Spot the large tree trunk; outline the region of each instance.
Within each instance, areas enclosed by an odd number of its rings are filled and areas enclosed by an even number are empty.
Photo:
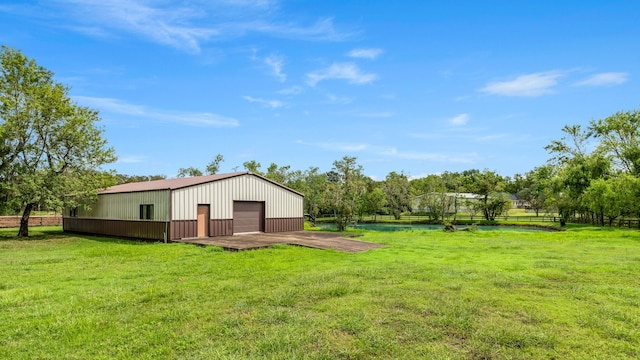
[[[27,237],[29,236],[29,232],[28,225],[30,214],[35,204],[31,203],[28,203],[25,208],[22,216],[20,222],[20,227],[18,235],[18,237]]]

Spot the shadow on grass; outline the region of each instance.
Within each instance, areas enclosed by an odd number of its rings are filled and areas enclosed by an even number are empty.
[[[18,240],[27,241],[45,240],[67,236],[62,230],[62,226],[43,226],[41,227],[29,227],[29,237],[18,237],[19,228],[4,228],[0,229],[0,241]]]
[[[104,243],[120,244],[133,245],[140,245],[159,244],[164,241],[156,240],[129,238],[115,237],[92,235],[73,233],[65,233],[66,236],[73,237],[86,240],[99,242]]]
[[[19,237],[17,236],[19,228],[4,228],[0,229],[0,242],[5,241],[39,241],[66,238],[73,238],[106,243],[136,245],[147,245],[151,243],[161,243],[161,241],[151,240],[111,237],[64,232],[61,226],[44,226],[42,227],[29,227],[29,237]]]

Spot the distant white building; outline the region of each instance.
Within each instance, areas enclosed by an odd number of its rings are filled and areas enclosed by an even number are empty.
[[[474,203],[480,200],[484,196],[471,193],[454,193],[448,192],[446,193],[432,192],[417,196],[412,199],[412,208],[413,212],[430,212],[429,206],[422,206],[424,197],[431,196],[440,198],[438,197],[445,196],[445,203],[450,204],[450,207],[447,213],[470,212]]]

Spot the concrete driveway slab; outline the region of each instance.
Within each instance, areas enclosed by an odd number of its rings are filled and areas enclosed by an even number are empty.
[[[219,246],[227,250],[242,250],[255,249],[267,247],[277,244],[288,244],[320,249],[331,249],[339,251],[352,253],[365,251],[372,249],[384,247],[385,245],[345,238],[358,236],[331,232],[305,231],[296,231],[294,232],[268,233],[246,234],[239,234],[231,236],[186,239],[176,240],[176,242],[205,245]]]

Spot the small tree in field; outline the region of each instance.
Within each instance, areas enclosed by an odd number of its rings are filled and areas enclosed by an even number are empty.
[[[403,212],[409,209],[410,203],[410,184],[407,176],[403,173],[390,172],[387,176],[382,185],[382,189],[386,196],[387,205],[391,213],[397,221],[400,219]]]
[[[362,172],[362,167],[356,163],[356,158],[345,156],[342,160],[333,162],[333,171],[335,175],[328,185],[327,197],[329,205],[333,209],[336,216],[336,223],[339,231],[344,231],[348,225],[355,219],[360,203],[360,198],[364,195],[365,189],[365,185]]]
[[[386,195],[379,187],[375,187],[372,191],[369,192],[364,196],[363,205],[365,211],[362,212],[372,214],[374,215],[374,221],[378,220],[377,219],[377,212],[381,210],[386,204]]]
[[[101,129],[95,124],[100,120],[97,111],[74,104],[68,96],[68,88],[54,81],[52,72],[38,65],[19,51],[3,46],[0,51],[0,187],[14,207],[22,209],[22,215],[18,237],[28,237],[28,221],[32,210],[39,204],[51,208],[72,207],[87,203],[96,198],[99,191],[115,182],[115,177],[99,170],[102,165],[113,162],[116,158],[113,148],[108,148]]]

